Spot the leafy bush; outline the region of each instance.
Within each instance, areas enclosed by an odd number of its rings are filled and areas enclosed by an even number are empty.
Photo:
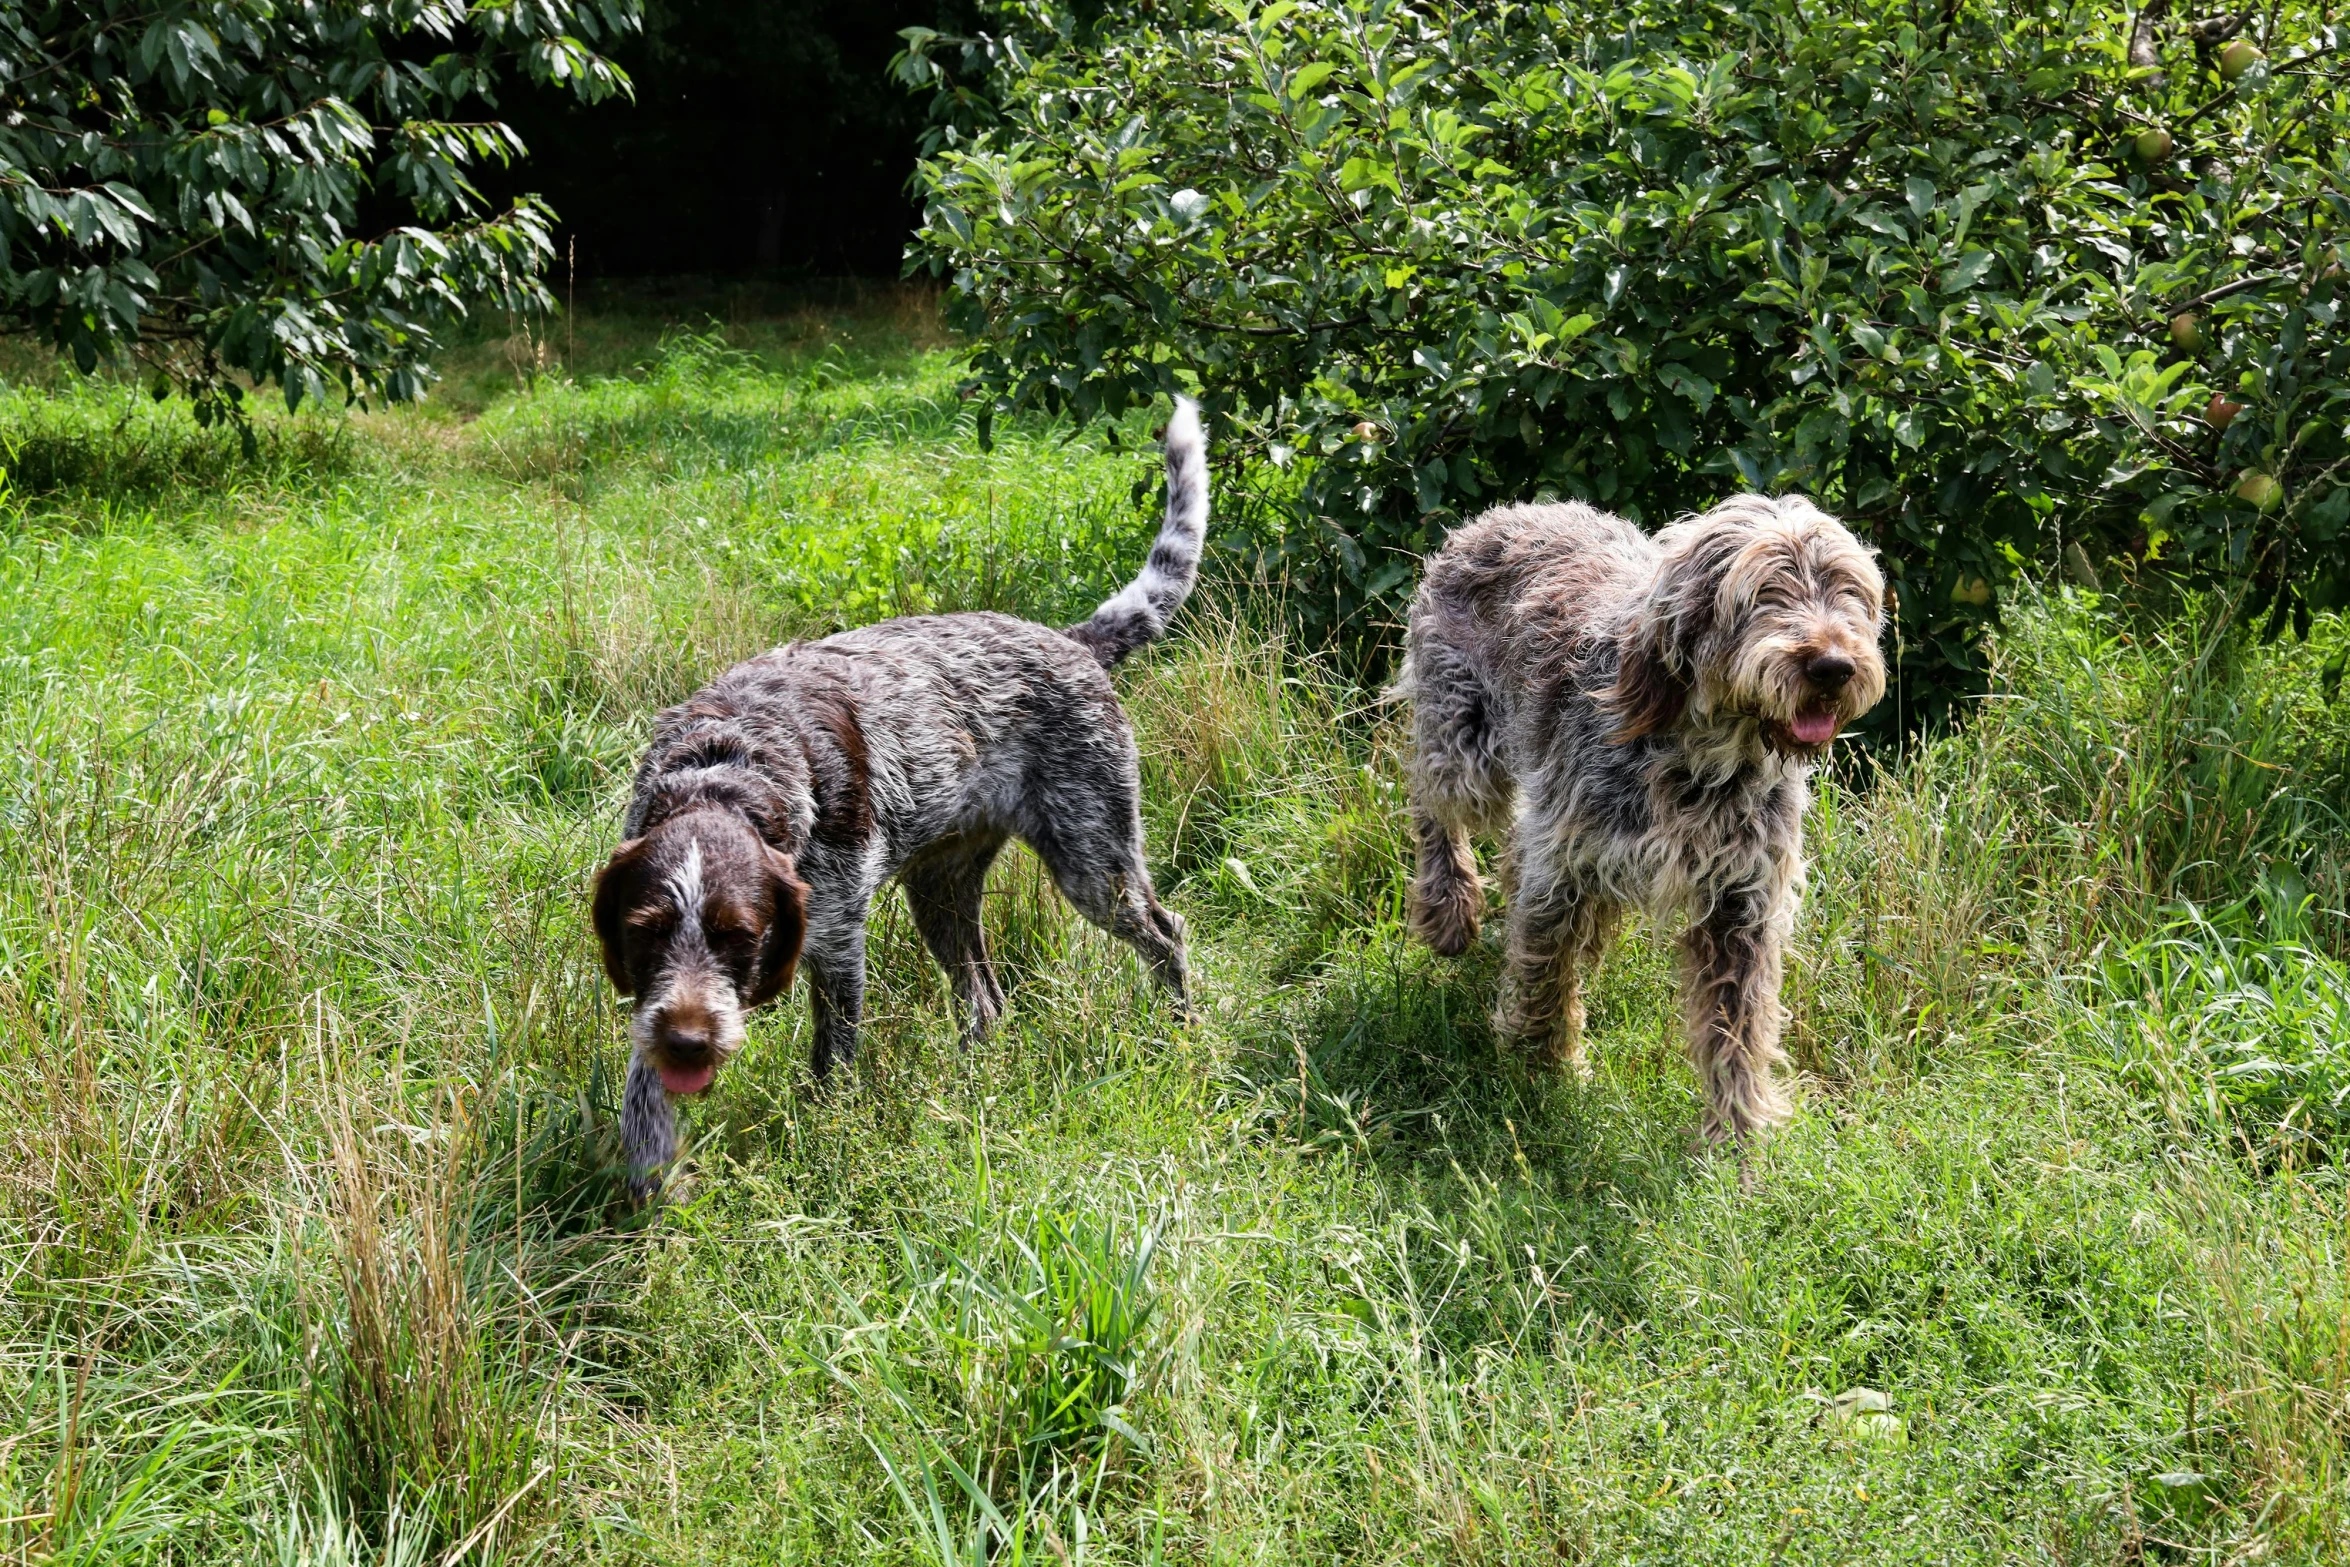
[[[1004,5],[1007,33],[991,44],[998,123],[949,136],[921,168],[928,204],[915,255],[955,281],[957,324],[979,335],[975,377],[997,405],[1111,414],[1198,377],[1244,449],[1296,470],[1297,506],[1272,548],[1341,623],[1368,627],[1395,604],[1422,552],[1459,516],[1498,499],[1573,494],[1654,524],[1741,487],[1807,489],[1883,546],[1900,595],[1905,676],[1927,699],[1971,678],[2000,584],[2025,565],[2253,576],[2271,632],[2350,598],[2343,551],[2350,353],[2336,329],[2350,121],[2336,30],[2307,3],[2197,21],[2149,7],[2141,40],[2120,8],[1957,0],[1928,12],[1886,0],[1596,0],[1487,8],[1432,0],[1238,0],[1081,31],[1049,5]],[[964,45],[963,72],[936,70],[941,89],[967,91],[970,46],[914,32],[903,77]]]
[[[627,88],[626,76],[590,48],[638,26],[638,0],[545,0],[468,6],[433,0],[279,6],[266,0],[0,0],[0,328],[33,332],[86,371],[130,357],[150,372],[159,396],[176,385],[190,392],[200,421],[238,415],[243,390],[233,374],[282,385],[290,407],[329,388],[398,401],[422,395],[437,327],[476,305],[516,312],[551,303],[536,276],[550,255],[551,211],[530,197],[492,215],[468,171],[524,150],[509,128],[473,114],[507,65],[593,101]],[[363,213],[389,200],[418,220],[372,236],[359,234]]]

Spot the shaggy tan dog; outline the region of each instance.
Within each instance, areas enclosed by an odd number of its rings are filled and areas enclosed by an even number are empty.
[[[1411,796],[1418,851],[1413,926],[1439,953],[1458,954],[1475,936],[1485,903],[1469,839],[1472,831],[1506,832],[1507,953],[1494,1026],[1544,1059],[1583,1071],[1581,973],[1602,955],[1626,905],[1686,917],[1680,964],[1689,1053],[1707,1093],[1706,1137],[1745,1140],[1788,1115],[1780,1065],[1782,955],[1799,899],[1807,780],[1839,729],[1872,708],[1884,691],[1882,578],[1868,548],[1804,498],[1743,495],[1649,537],[1624,520],[1580,504],[1502,507],[1457,530],[1429,562],[1411,614],[1402,691],[1415,704]]]

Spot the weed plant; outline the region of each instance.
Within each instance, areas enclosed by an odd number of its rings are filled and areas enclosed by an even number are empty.
[[[0,1442],[0,1560],[51,1563],[1615,1561],[2335,1561],[2350,1547],[2350,1283],[2344,1282],[2350,710],[2327,689],[2350,629],[2261,645],[2212,602],[2149,609],[2063,590],[2017,604],[1999,634],[1992,693],[1959,729],[1897,758],[1850,758],[1816,790],[1810,893],[1786,992],[1805,1108],[1752,1169],[1692,1149],[1697,1094],[1676,1040],[1667,933],[1635,923],[1593,987],[1591,1083],[1533,1074],[1490,1037],[1491,947],[1445,963],[1405,940],[1399,714],[1286,626],[1279,582],[1212,582],[1169,641],[1117,677],[1142,741],[1154,868],[1191,928],[1205,1020],[1183,1027],[1017,850],[992,881],[984,913],[1013,1001],[1006,1027],[969,1050],[902,907],[876,906],[869,1036],[853,1089],[815,1093],[800,1002],[767,1011],[714,1093],[686,1111],[687,1157],[663,1210],[626,1207],[611,1124],[626,1042],[583,913],[652,713],[746,652],[888,613],[986,607],[1072,620],[1136,569],[1153,525],[1149,431],[1003,427],[981,452],[919,296],[738,320],[717,308],[664,322],[627,299],[543,338],[484,338],[424,410],[266,421],[252,459],[112,384],[21,380],[0,393],[11,480],[0,531]]]

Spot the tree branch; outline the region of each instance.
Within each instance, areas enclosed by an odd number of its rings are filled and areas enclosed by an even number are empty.
[[[2164,81],[2155,35],[2160,22],[2166,17],[2169,9],[2169,0],[2146,0],[2132,24],[2127,58],[2132,68],[2153,72],[2151,85],[2159,85]]]

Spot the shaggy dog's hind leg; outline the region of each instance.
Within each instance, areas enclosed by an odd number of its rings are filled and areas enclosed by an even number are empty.
[[[1569,937],[1561,958],[1565,996],[1554,1059],[1587,1080],[1593,1075],[1584,1048],[1586,1014],[1582,994],[1583,981],[1596,967],[1617,934],[1621,919],[1621,908],[1610,900],[1588,895],[1579,901],[1575,916],[1569,923]]]
[[[1780,994],[1784,947],[1793,920],[1792,898],[1763,888],[1745,887],[1724,890],[1711,910],[1693,922],[1681,940],[1683,1001],[1691,1060],[1709,1098],[1702,1131],[1708,1141],[1747,1144],[1788,1117],[1791,1108],[1775,1072],[1784,1062]]]
[[[1414,743],[1409,783],[1417,856],[1410,911],[1412,929],[1437,953],[1451,957],[1465,950],[1477,934],[1484,912],[1483,890],[1469,838],[1472,828],[1506,821],[1513,787],[1501,760],[1490,701],[1475,673],[1442,635],[1431,635],[1413,647],[1402,685],[1413,701]]]
[[[987,953],[980,912],[988,869],[1004,841],[1003,833],[974,834],[933,846],[899,874],[912,915],[929,948],[946,973],[962,1013],[967,1041],[982,1038],[1005,1010],[1006,1000]]]

